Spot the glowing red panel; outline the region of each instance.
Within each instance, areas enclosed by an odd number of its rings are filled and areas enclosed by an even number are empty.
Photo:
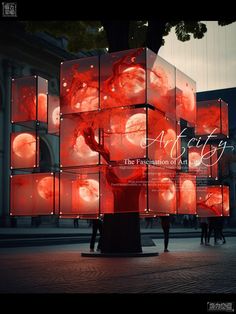
[[[229,134],[228,117],[228,104],[222,100],[220,100],[221,102],[221,118],[222,130],[222,134],[225,134],[227,137]]]
[[[33,76],[31,77],[26,77],[14,79],[12,81],[12,100],[11,117],[11,121],[15,123],[20,122],[33,121],[37,120],[43,122],[47,122],[47,104],[48,82],[44,78],[38,77]]]
[[[177,118],[181,118],[185,120],[189,123],[190,126],[195,126],[196,122],[196,83],[186,75],[177,69],[176,70],[176,114]]]
[[[101,108],[107,108],[124,106],[138,104],[145,104],[146,84],[146,59],[145,48],[139,48],[130,50],[112,53],[102,55],[100,59],[100,102]]]
[[[101,173],[101,214],[110,213],[117,213],[134,212],[138,212],[147,207],[146,202],[146,197],[147,177],[146,166],[135,165],[133,166],[106,166]]]
[[[106,151],[109,152],[110,160],[114,161],[118,161],[126,163],[126,159],[142,159],[147,157],[157,165],[167,168],[175,169],[176,167],[177,148],[176,125],[176,121],[167,118],[157,110],[142,108],[130,108],[124,107],[105,111],[100,113],[100,126],[102,127],[101,138],[100,142],[104,144]]]
[[[12,169],[23,168],[33,168],[38,166],[39,157],[38,140],[35,132],[23,132],[21,133],[12,133],[11,136],[11,167]]]
[[[206,146],[198,147],[190,147],[188,152],[189,166],[189,170],[190,172],[194,172],[197,176],[204,177],[208,177],[217,178],[218,176],[218,172],[217,151],[215,147],[211,145],[204,145]]]
[[[179,173],[177,177],[178,200],[178,208],[177,210],[178,214],[196,214],[196,176],[188,173]]]
[[[159,215],[160,214],[176,214],[176,179],[175,181],[176,172],[172,170],[164,169],[157,167],[153,166],[149,166],[148,169],[148,212]]]
[[[97,110],[99,105],[99,92],[98,88],[99,84],[99,77],[98,79],[99,71],[99,59],[96,55],[96,57],[92,57],[63,62],[61,65],[60,92],[61,112],[63,114],[74,113],[88,111]]]
[[[33,174],[16,175],[12,176],[10,180],[11,198],[10,211],[11,215],[19,216],[23,216],[46,215],[53,214],[55,209],[55,190],[57,194],[59,190],[54,188],[59,184],[58,179],[53,174],[49,173],[37,173]],[[58,199],[58,195],[56,196]]]
[[[64,216],[65,215],[74,215],[78,216],[83,215],[99,215],[100,188],[99,181],[99,167],[92,168],[84,168],[72,169],[67,172],[63,171],[60,176],[60,215]]]
[[[48,133],[51,134],[57,134],[59,133],[60,119],[60,104],[59,97],[54,95],[48,95]]]
[[[229,187],[227,186],[223,186],[223,216],[229,216],[230,214],[230,205],[229,198],[230,200],[229,193]]]
[[[177,134],[178,130],[176,121],[168,118],[158,111],[148,110],[148,157],[155,162],[155,165],[166,168],[172,169],[176,169],[177,166],[180,147],[180,140],[177,140]]]
[[[147,112],[145,108],[136,108],[130,109],[125,107],[122,109],[115,109],[106,111],[106,119],[103,119],[103,131],[101,134],[102,138],[101,141],[104,141],[104,145],[110,153],[110,160],[115,161],[121,161],[127,158],[142,158],[146,157],[146,134]]]
[[[78,212],[78,214],[94,214],[99,213],[99,200],[100,196],[99,181],[99,174],[97,173],[93,173],[91,174],[82,174],[77,176],[76,180],[72,182],[72,212]]]
[[[196,135],[207,135],[211,134],[220,136],[221,135],[228,136],[228,107],[226,103],[219,99],[220,100],[216,100],[202,101],[197,103],[197,116]]]
[[[37,98],[37,120],[47,123],[47,113],[48,107],[47,109],[48,103],[47,103],[48,85],[48,81],[40,77],[36,77],[38,78],[38,84],[37,93],[38,91]]]
[[[220,186],[206,186],[202,187],[202,186],[197,188],[197,214],[201,217],[221,216],[224,215],[228,216],[229,214],[229,189],[228,187]]]
[[[163,59],[147,48],[147,102],[163,112],[168,116],[175,119],[176,115],[175,98],[175,67],[171,65]]]
[[[96,120],[96,116],[95,113],[84,113],[79,115],[67,115],[63,117],[61,121],[60,134],[60,162],[62,167],[69,167],[84,165],[97,165],[99,161],[99,155],[97,151],[93,150],[86,144],[84,131],[93,124],[94,138],[95,142],[99,142],[98,128],[94,124]]]

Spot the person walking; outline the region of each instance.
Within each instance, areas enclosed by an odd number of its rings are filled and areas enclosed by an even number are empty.
[[[97,218],[92,220],[92,236],[90,242],[90,252],[94,252],[95,243],[97,234],[98,230],[100,235],[97,247],[97,251],[101,251],[101,244],[102,228],[102,222],[101,218]]]
[[[221,217],[217,217],[217,223],[218,235],[218,239],[221,240],[222,240],[222,244],[225,244],[226,242],[225,237],[223,233],[224,222],[224,218],[222,215]]]
[[[203,244],[207,245],[208,243],[208,218],[206,217],[200,217],[199,219],[201,231],[201,240],[200,244],[203,245]]]
[[[169,215],[167,216],[160,216],[161,221],[161,225],[164,233],[164,252],[169,252],[168,247],[169,241],[169,237],[170,221],[170,217]]]

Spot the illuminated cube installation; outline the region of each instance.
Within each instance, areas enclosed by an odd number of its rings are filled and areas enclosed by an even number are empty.
[[[207,136],[216,127],[216,135],[228,136],[228,116],[227,105],[222,100],[210,102],[201,102],[196,109],[196,83],[190,78],[147,48],[139,48],[62,62],[60,76],[60,97],[47,95],[47,81],[38,77],[29,77],[12,80],[12,109],[11,118],[12,124],[21,124],[25,126],[27,122],[36,121],[35,129],[11,133],[11,170],[31,169],[39,167],[38,130],[40,122],[47,122],[47,134],[60,135],[59,163],[60,176],[40,173],[14,174],[11,179],[11,214],[16,215],[36,215],[57,213],[62,218],[96,219],[99,215],[138,212],[142,218],[175,214],[197,214],[204,215],[229,215],[229,187],[209,186],[207,180],[201,192],[196,179],[214,180],[218,177],[217,154],[209,155],[217,143],[210,142],[202,149],[197,146],[187,147],[188,171],[182,166],[183,150],[180,135],[184,125],[198,136]],[[60,193],[60,203],[57,197]],[[210,198],[214,204],[209,204]]]
[[[70,169],[70,170],[61,172],[60,177],[60,193],[64,195],[60,199],[60,215],[77,216],[85,215],[86,216],[90,215],[94,215],[98,216],[100,214],[99,210],[100,196],[100,171],[99,167],[92,167],[90,168],[86,168]]]
[[[57,174],[49,172],[40,173],[40,163],[39,136],[42,131],[45,135],[48,119],[48,81],[38,76],[32,76],[12,79],[11,124],[12,127],[10,147],[10,167],[11,171],[10,182],[10,214],[14,216],[27,216],[46,215],[59,214],[59,178]],[[59,106],[58,100],[56,105]]]
[[[100,61],[100,105],[101,109],[119,107],[140,104],[149,104],[163,112],[169,117],[175,119],[176,115],[175,106],[175,67],[170,64],[147,48],[140,48],[138,49],[134,49],[102,55]]]
[[[11,195],[10,202],[10,214],[16,216],[27,216],[44,215],[59,214],[59,178],[55,174],[51,173],[31,173],[29,174],[19,174],[11,176],[10,181],[10,191]]]
[[[197,102],[197,116],[196,135],[202,136],[206,136],[210,134],[217,135],[219,139],[219,136],[224,137],[228,136],[228,104],[220,99],[217,100],[213,100]]]
[[[197,212],[198,216],[202,217],[221,216],[229,216],[229,187],[227,186],[220,185],[218,186],[210,186],[198,187],[197,192]]]
[[[217,154],[213,154],[208,160],[206,155],[214,145],[206,145],[203,151],[205,159],[201,160],[201,153],[197,147],[192,147],[188,149],[189,163],[189,173],[181,173],[180,157],[181,153],[180,126],[180,120],[187,121],[187,126],[196,127],[196,85],[193,80],[148,49],[141,48],[101,55],[103,56],[63,62],[61,68],[61,111],[60,148],[60,165],[63,170],[61,178],[61,186],[66,185],[62,180],[68,180],[68,203],[63,193],[64,200],[61,204],[61,217],[67,217],[78,216],[83,217],[108,213],[129,212],[139,212],[141,217],[171,214],[196,214],[196,176],[217,178]],[[93,190],[98,198],[93,204],[84,203],[78,190],[78,181],[82,181],[80,176],[96,182],[96,188],[87,183],[87,187],[79,189],[86,190],[88,195]],[[127,179],[131,173],[138,175],[141,167],[146,168],[146,174],[138,180],[139,184],[133,184]],[[96,179],[90,179],[90,170],[95,172]],[[202,162],[207,159],[207,166]]]
[[[47,123],[47,103],[48,85],[48,81],[38,76],[32,76],[28,77],[24,77],[20,78],[12,79],[12,91],[11,114],[11,123],[27,122],[36,121],[43,122]]]

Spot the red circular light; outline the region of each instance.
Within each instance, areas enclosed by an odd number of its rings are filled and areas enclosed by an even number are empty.
[[[36,152],[36,138],[32,134],[26,133],[21,133],[14,138],[12,146],[13,146],[13,152],[18,156],[21,158],[25,158],[28,159],[32,157]]]

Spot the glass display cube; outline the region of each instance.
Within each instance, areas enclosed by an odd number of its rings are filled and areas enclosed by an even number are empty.
[[[81,112],[97,110],[99,107],[99,56],[93,56],[95,57],[83,58],[69,61],[61,62],[60,85],[60,109],[62,114],[76,113]]]
[[[197,213],[199,217],[204,217],[225,216],[229,216],[229,187],[221,185],[217,186],[202,186],[197,188]]]
[[[89,113],[84,113],[78,114],[66,115],[61,118],[60,135],[60,163],[61,167],[74,167],[84,165],[97,165],[99,162],[99,152],[92,150],[86,142],[85,139],[87,139],[84,132],[89,128],[94,132],[94,138],[93,140],[99,143],[99,117],[98,112],[93,112]],[[92,146],[92,138],[90,141]]]
[[[38,76],[29,76],[20,78],[12,79],[12,91],[11,114],[11,123],[29,123],[33,121],[38,121],[42,122],[47,123],[47,103],[48,85],[48,81]]]
[[[216,179],[218,178],[218,162],[217,149],[215,146],[211,145],[205,145],[201,147],[190,147],[188,153],[189,164],[188,162],[190,172],[194,172],[198,177],[210,177]]]
[[[66,170],[61,172],[60,177],[60,214],[62,217],[66,216],[71,217],[85,215],[86,217],[90,215],[94,216],[94,215],[98,216],[100,213],[100,172],[101,172],[99,167],[92,167],[90,168],[82,168]]]
[[[138,49],[134,49],[106,54],[105,54],[100,57],[100,105],[102,109],[107,108],[111,108],[139,104],[144,104],[146,101],[146,52],[145,48],[140,48]]]
[[[146,103],[152,105],[170,117],[175,119],[175,67],[171,65],[153,52],[147,48],[137,48],[139,49],[134,49],[102,55],[100,61],[100,103],[101,109],[142,104]]]
[[[213,100],[197,102],[197,119],[196,130],[195,134],[199,136],[207,136],[211,134],[217,136],[213,139],[218,139],[223,137],[228,136],[228,105],[223,100],[219,99],[217,100]]]
[[[184,73],[177,69],[176,70],[176,115],[177,119],[182,119],[186,121],[187,121],[189,126],[194,127],[196,124],[196,83]]]
[[[176,120],[176,96],[175,87],[176,83],[175,74],[175,67],[147,48],[146,52],[147,66],[146,74],[147,78],[147,98],[146,102],[151,105],[163,112],[166,116]]]
[[[16,133],[11,133],[11,146],[10,161],[11,169],[32,168],[38,167],[39,163],[39,139],[36,133],[37,132],[14,132]]]
[[[19,174],[11,176],[10,181],[10,215],[17,216],[29,216],[44,215],[59,214],[59,179],[56,173],[31,173],[29,174]]]

